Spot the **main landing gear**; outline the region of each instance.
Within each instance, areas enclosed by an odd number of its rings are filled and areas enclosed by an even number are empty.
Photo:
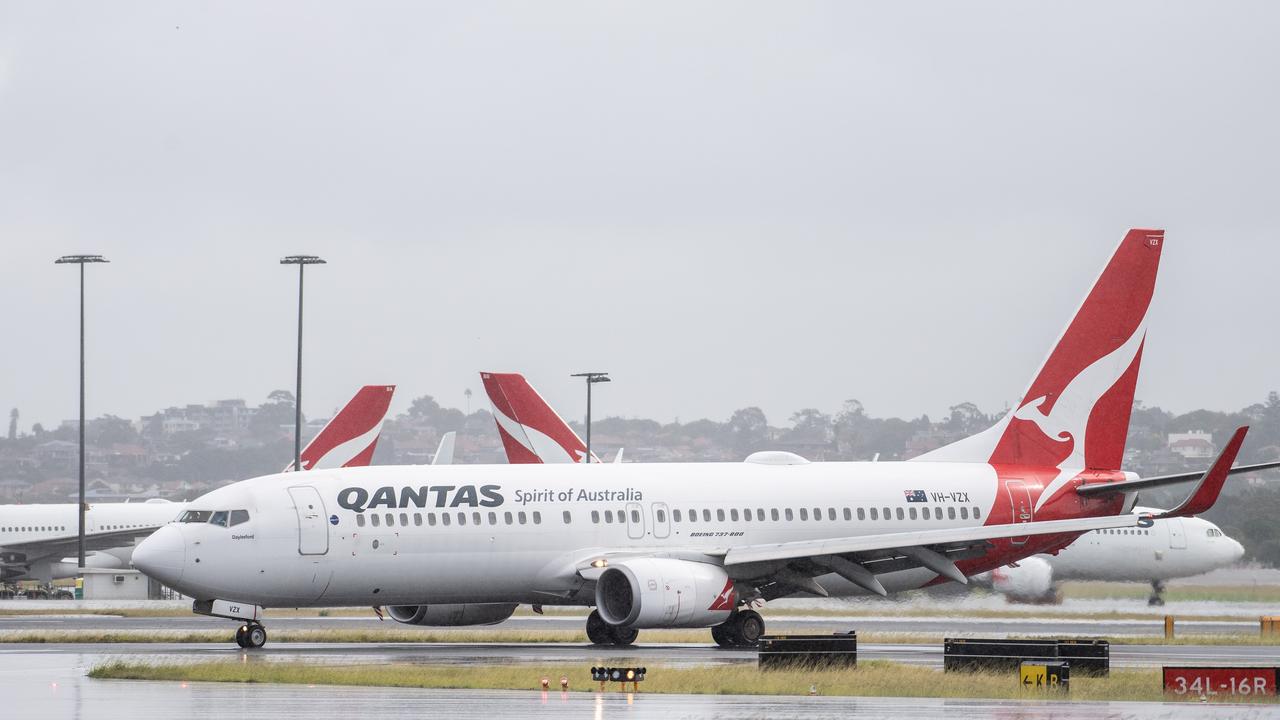
[[[633,644],[638,636],[638,629],[610,625],[603,620],[598,611],[593,609],[588,617],[586,625],[586,632],[589,639],[593,644],[602,645],[615,645],[624,646]]]
[[[245,624],[238,627],[235,634],[235,641],[241,648],[248,649],[259,649],[265,645],[267,638],[267,634],[264,626],[255,622]]]
[[[762,617],[756,611],[747,609],[734,611],[725,622],[711,628],[712,636],[718,645],[725,648],[745,648],[756,647],[765,631],[765,625]]]
[[[1163,606],[1165,602],[1163,595],[1166,588],[1163,580],[1153,580],[1151,583],[1152,589],[1152,593],[1148,599],[1148,606]]]

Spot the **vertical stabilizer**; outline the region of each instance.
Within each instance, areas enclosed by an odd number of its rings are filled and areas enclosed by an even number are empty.
[[[586,445],[568,425],[531,386],[523,376],[517,373],[494,373],[482,372],[481,377],[492,406],[499,434],[503,442],[509,464],[549,463],[572,463],[583,462],[586,455]],[[591,462],[599,462],[598,458],[592,457]]]
[[[301,462],[304,470],[365,466],[370,464],[376,448],[383,422],[395,390],[395,385],[368,385],[361,388],[357,393],[322,429],[301,452]],[[294,470],[292,462],[285,468],[286,472]]]

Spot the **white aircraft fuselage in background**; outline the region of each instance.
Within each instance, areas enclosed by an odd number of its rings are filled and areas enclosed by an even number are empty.
[[[78,548],[78,508],[77,504],[53,504],[7,505],[0,509],[0,572],[7,581],[32,578],[48,582],[58,578],[74,576],[78,569],[76,556]],[[94,554],[85,556],[87,567],[108,568],[128,567],[132,544],[178,516],[185,505],[162,500],[149,500],[142,502],[93,503],[86,510],[86,550]]]

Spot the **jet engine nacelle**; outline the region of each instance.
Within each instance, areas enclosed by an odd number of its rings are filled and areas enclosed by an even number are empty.
[[[509,618],[518,606],[513,603],[491,603],[473,604],[445,604],[388,606],[388,612],[395,621],[407,624],[427,626],[450,626],[487,625],[499,623]]]
[[[1039,557],[1029,557],[1018,562],[1016,567],[1007,565],[991,571],[991,582],[993,590],[1006,596],[1010,601],[1029,603],[1057,603],[1060,598],[1053,585],[1053,571],[1049,562]]]
[[[716,565],[668,558],[637,558],[619,561],[603,571],[596,583],[596,605],[602,619],[609,624],[634,628],[709,627],[724,622],[735,608],[737,601],[736,592],[724,569]]]

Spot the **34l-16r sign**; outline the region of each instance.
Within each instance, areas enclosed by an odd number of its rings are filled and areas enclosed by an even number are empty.
[[[1232,696],[1277,695],[1277,668],[1271,667],[1167,667],[1163,667],[1163,681],[1165,692],[1179,697],[1186,696],[1195,697]]]

